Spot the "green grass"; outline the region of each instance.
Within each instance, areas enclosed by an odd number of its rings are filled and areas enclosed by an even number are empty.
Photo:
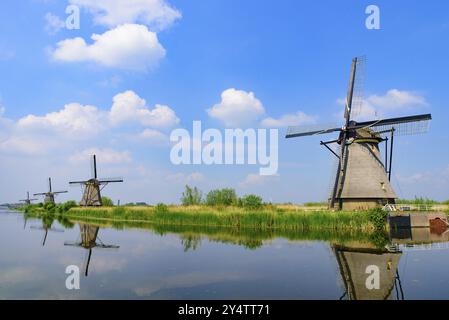
[[[413,199],[397,199],[396,202],[397,204],[401,204],[420,205],[429,205],[444,204],[448,204],[448,201],[442,202],[437,201],[432,199],[421,197],[416,197]]]
[[[161,225],[186,226],[224,227],[237,228],[253,228],[261,230],[269,229],[297,231],[302,230],[351,230],[366,231],[373,230],[377,227],[368,213],[364,212],[348,212],[340,211],[334,212],[325,210],[319,211],[302,211],[271,208],[255,210],[247,210],[240,208],[232,207],[218,208],[203,206],[186,207],[170,206],[163,210],[159,210],[152,207],[126,207],[104,208],[73,208],[62,214],[68,217],[87,218],[92,218],[104,220],[146,222]]]

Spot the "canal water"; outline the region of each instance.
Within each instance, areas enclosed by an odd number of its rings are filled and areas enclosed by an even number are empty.
[[[275,233],[216,228],[175,227],[143,225],[102,225],[68,220],[26,218],[23,214],[0,210],[0,299],[449,299],[449,246],[446,234],[425,234],[427,230],[401,235],[397,240],[360,234],[302,233]],[[80,271],[80,289],[66,289],[67,266],[76,266]]]

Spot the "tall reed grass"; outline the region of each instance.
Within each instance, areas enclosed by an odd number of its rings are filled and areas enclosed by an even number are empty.
[[[107,220],[120,221],[150,222],[160,225],[191,226],[210,226],[240,228],[244,227],[260,229],[299,230],[350,230],[367,231],[374,230],[375,226],[370,219],[367,212],[348,212],[340,211],[334,212],[325,210],[321,211],[303,211],[280,209],[273,209],[247,210],[235,207],[227,207],[219,208],[203,206],[180,207],[176,206],[171,206],[164,210],[157,210],[152,207],[126,207],[104,208],[72,208],[64,214],[69,217],[92,218]]]

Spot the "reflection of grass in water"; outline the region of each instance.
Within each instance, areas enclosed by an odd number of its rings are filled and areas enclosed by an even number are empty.
[[[247,227],[259,229],[274,229],[298,231],[332,230],[371,231],[375,228],[366,212],[361,212],[301,211],[278,209],[263,209],[256,211],[248,211],[241,208],[230,208],[220,209],[201,206],[197,207],[169,207],[168,211],[161,212],[151,207],[144,208],[140,207],[94,208],[77,208],[69,210],[65,215],[75,217],[84,217],[117,220],[133,221],[148,221],[156,224],[186,226],[221,226],[237,228],[242,227]]]
[[[264,229],[237,227],[204,226],[182,225],[155,224],[148,222],[142,222],[108,221],[91,218],[76,218],[75,220],[94,224],[104,227],[111,227],[121,230],[129,228],[144,229],[150,230],[160,235],[175,234],[180,236],[185,250],[195,250],[200,244],[202,238],[205,237],[211,241],[240,245],[250,249],[255,249],[262,246],[264,241],[269,241],[278,238],[283,238],[292,241],[323,241],[345,245],[360,245],[370,247],[374,247],[376,243],[372,241],[382,237],[373,231],[366,232],[350,230],[339,230],[341,231],[327,229],[321,230],[308,229],[300,230],[276,229]]]
[[[24,213],[24,217],[25,219],[34,218],[39,219],[41,220],[44,227],[46,227],[50,228],[53,223],[55,219],[64,227],[67,229],[71,229],[75,226],[74,225],[70,220],[69,218],[58,213],[49,212],[41,211],[30,211],[32,212],[28,212]]]

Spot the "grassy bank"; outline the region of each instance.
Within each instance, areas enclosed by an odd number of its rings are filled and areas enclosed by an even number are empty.
[[[280,208],[272,206],[254,210],[248,210],[236,207],[230,207],[220,208],[204,206],[158,206],[154,207],[113,207],[91,208],[72,208],[62,214],[70,218],[93,218],[97,220],[112,221],[145,222],[161,225],[184,226],[224,227],[237,228],[253,228],[261,230],[273,229],[278,230],[341,230],[364,231],[374,231],[382,218],[375,219],[373,212],[333,212],[325,210],[317,211],[304,211]]]

